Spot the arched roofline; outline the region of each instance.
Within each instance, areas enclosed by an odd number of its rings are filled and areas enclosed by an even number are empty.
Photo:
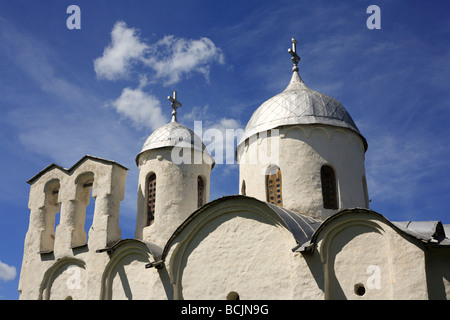
[[[26,182],[31,185],[38,180],[42,176],[46,173],[52,170],[57,169],[63,172],[64,173],[71,175],[81,164],[88,160],[90,160],[98,162],[109,165],[117,165],[122,168],[126,170],[128,170],[129,169],[120,164],[114,161],[101,158],[89,155],[85,155],[71,167],[68,169],[61,166],[57,164],[53,163],[49,165]]]
[[[348,209],[344,209],[329,217],[321,223],[309,240],[303,244],[300,244],[292,250],[295,252],[310,252],[314,251],[318,239],[322,232],[334,221],[349,215],[368,214],[380,219],[385,223],[401,234],[405,235],[414,241],[416,241],[426,245],[434,246],[438,245],[443,246],[450,246],[450,239],[446,236],[444,227],[441,221],[403,221],[397,222],[388,220],[386,217],[372,210],[364,208],[350,208]]]
[[[150,249],[146,243],[140,240],[134,239],[123,239],[118,241],[112,245],[103,249],[97,250],[96,249],[96,253],[101,253],[105,252],[109,254],[110,259],[105,268],[103,272],[101,281],[100,298],[102,300],[107,300],[111,299],[113,278],[112,276],[117,265],[119,265],[123,259],[131,255],[140,255],[146,258],[155,259],[155,255]]]
[[[111,245],[101,249],[96,250],[96,253],[101,253],[105,252],[112,256],[116,250],[117,250],[124,246],[137,244],[139,246],[145,246],[152,257],[154,258],[158,256],[158,253],[153,251],[152,249],[147,243],[141,240],[132,238],[128,238],[130,239],[122,239],[118,241]]]
[[[53,283],[56,278],[57,272],[63,268],[67,267],[69,265],[74,265],[82,269],[86,269],[86,264],[83,260],[73,257],[65,256],[54,263],[45,273],[41,282],[39,292],[39,300],[48,300],[50,297],[50,289]]]
[[[175,231],[166,243],[160,260],[164,261],[172,244],[178,235],[198,216],[207,211],[212,207],[225,202],[231,202],[233,207],[237,207],[241,205],[248,205],[249,201],[254,203],[257,206],[267,207],[267,212],[272,214],[283,222],[285,226],[292,234],[297,243],[301,244],[308,240],[320,224],[320,221],[307,216],[296,213],[269,203],[257,199],[252,197],[241,195],[233,195],[229,196],[225,196],[210,202],[201,207],[192,213]]]

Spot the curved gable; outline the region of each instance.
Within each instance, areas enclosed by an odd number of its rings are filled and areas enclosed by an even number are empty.
[[[87,276],[86,275],[86,265],[84,261],[73,257],[64,257],[53,264],[45,273],[39,291],[39,300],[47,300],[54,299],[59,300],[66,299],[84,299],[84,288],[86,285]]]
[[[309,243],[297,248],[296,252],[309,253],[304,256],[317,257],[323,267],[324,291],[325,299],[424,299],[428,297],[426,276],[425,245],[429,245],[424,234],[413,232],[401,224],[390,221],[380,214],[367,209],[355,208],[357,209],[347,209],[337,213],[324,221],[311,238]]]
[[[267,202],[264,202],[252,197],[239,195],[234,195],[232,196],[226,196],[210,202],[201,207],[189,216],[176,230],[167,243],[162,254],[162,259],[164,260],[171,245],[183,230],[191,224],[195,224],[194,220],[198,220],[197,216],[201,215],[205,212],[214,212],[218,211],[214,207],[219,206],[223,206],[227,209],[223,212],[227,212],[227,210],[234,211],[241,206],[244,208],[249,208],[253,207],[255,213],[260,213],[265,212],[265,214],[273,215],[274,218],[281,219],[282,224],[291,232],[298,245],[293,250],[299,246],[309,241],[311,237],[321,224],[321,221],[308,216],[302,215]]]
[[[102,277],[100,299],[104,300],[129,299],[127,300],[154,299],[167,299],[167,295],[164,291],[159,275],[154,269],[147,269],[145,266],[155,257],[144,242],[134,239],[125,239],[120,241],[110,248],[104,249],[110,256],[110,260],[106,266]]]
[[[316,244],[321,233],[327,232],[327,228],[337,220],[344,219],[347,215],[357,220],[363,220],[371,218],[378,219],[403,236],[414,241],[418,244],[441,245],[450,245],[450,241],[445,232],[445,226],[439,221],[400,221],[402,222],[391,221],[382,215],[372,210],[363,208],[353,208],[342,210],[331,216],[322,222],[311,237],[309,241],[295,248],[295,252],[305,252],[314,250]]]
[[[292,254],[292,248],[298,242],[296,238],[308,237],[314,229],[306,230],[308,218],[297,216],[293,213],[246,196],[231,196],[218,199],[204,206],[192,214],[176,231],[167,243],[162,256],[174,287],[174,299],[225,299],[230,292],[236,292],[243,299],[289,299],[297,283],[292,282],[291,276],[304,269],[298,268],[299,255]],[[301,225],[306,229],[300,233]]]

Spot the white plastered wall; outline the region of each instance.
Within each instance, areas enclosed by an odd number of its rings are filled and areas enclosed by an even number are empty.
[[[166,280],[159,272],[157,268],[146,268],[145,266],[155,259],[149,251],[148,247],[142,242],[134,239],[128,239],[122,241],[114,250],[106,267],[103,275],[102,282],[101,299],[108,300],[141,300],[145,299],[152,300],[157,300],[168,299],[168,294],[165,290],[164,284],[161,280]],[[170,285],[167,279],[167,285]]]
[[[146,242],[154,246],[163,247],[176,228],[193,212],[198,208],[197,185],[197,179],[200,175],[204,182],[204,204],[209,201],[210,180],[211,166],[212,160],[209,155],[191,149],[191,163],[185,163],[177,164],[172,161],[172,147],[148,150],[139,155],[138,162],[139,172],[138,193],[137,216],[135,238]],[[147,197],[146,182],[148,177],[151,173],[155,173],[156,177],[156,197],[154,221],[150,226],[146,226],[147,208]],[[202,156],[209,157],[207,161],[196,162],[195,156],[200,156],[199,159],[203,159]]]
[[[100,295],[100,282],[108,257],[106,253],[96,253],[96,250],[102,249],[120,240],[121,236],[119,221],[120,202],[123,201],[126,175],[126,169],[112,162],[101,160],[87,156],[82,159],[74,169],[66,170],[56,166],[45,172],[35,181],[31,184],[29,201],[30,221],[24,244],[24,255],[19,283],[20,299],[62,299],[68,297],[90,299],[97,299]],[[84,194],[92,190],[92,201],[95,201],[93,222],[89,229],[89,236],[84,229],[84,222],[86,211],[78,206],[86,206]],[[76,291],[72,290],[68,284],[67,280],[72,281],[71,271],[76,279]],[[55,214],[61,215],[59,224],[55,227]],[[92,182],[92,186],[82,186],[87,182]],[[52,187],[59,184],[59,191]],[[49,205],[49,194],[52,198]],[[85,181],[85,177],[89,177],[89,181]],[[83,187],[87,190],[80,192]]]
[[[242,198],[220,201],[202,211],[171,240],[168,249],[165,264],[174,288],[174,299],[202,299],[225,300],[230,292],[236,292],[241,299],[322,299],[323,294],[314,278],[301,254],[292,252],[292,248],[296,245],[296,241],[281,219],[267,206],[252,198]]]
[[[425,254],[423,246],[417,240],[402,234],[391,225],[383,218],[374,214],[350,212],[339,216],[328,223],[318,234],[315,255],[319,255],[324,273],[324,289],[325,299],[360,299],[364,300],[381,299],[428,299],[428,293],[425,264]],[[356,287],[364,286],[363,294],[357,294]]]
[[[301,254],[292,252],[295,241],[280,219],[266,206],[251,198],[220,201],[202,211],[169,242],[165,264],[173,285],[175,299],[225,299],[230,292],[237,292],[241,299],[293,299],[297,300],[322,299],[428,299],[428,292],[424,248],[420,242],[394,228],[386,219],[375,213],[359,212],[349,212],[338,215],[321,228],[315,239],[315,250]],[[362,285],[365,289],[362,295],[356,294],[355,285]]]
[[[265,176],[269,167],[274,164],[281,169],[282,179],[282,187],[283,207],[299,213],[308,215],[322,220],[342,209],[357,207],[368,208],[368,196],[365,190],[365,170],[364,161],[365,155],[364,146],[360,136],[348,129],[322,125],[298,125],[278,128],[280,135],[275,135],[273,129],[271,135],[267,136],[265,132],[259,135],[258,139],[254,136],[240,145],[237,151],[237,157],[239,164],[239,186],[242,191],[242,182],[245,181],[246,194],[266,202],[266,185]],[[335,170],[338,198],[338,210],[324,209],[323,202],[320,170],[323,165],[330,165]]]

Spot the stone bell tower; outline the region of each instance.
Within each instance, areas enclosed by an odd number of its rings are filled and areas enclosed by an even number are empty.
[[[96,251],[112,246],[122,238],[119,223],[120,203],[124,197],[127,168],[113,161],[87,155],[68,169],[52,163],[28,181],[30,185],[30,192],[28,206],[30,210],[29,225],[25,238],[23,259],[19,284],[20,299],[47,299],[51,296],[60,298],[91,299],[98,297],[100,293],[98,288],[87,290],[88,284],[99,282],[102,276],[102,267],[108,263],[109,259],[108,255],[101,255]],[[66,284],[68,273],[66,268],[75,267],[80,277],[80,289],[69,290]],[[92,225],[86,225],[86,207],[92,200],[94,207]],[[54,280],[60,276],[59,280]]]
[[[199,207],[209,201],[210,177],[211,170],[214,166],[214,161],[199,137],[190,129],[177,122],[176,109],[181,106],[174,91],[173,96],[169,96],[173,110],[171,122],[154,131],[147,139],[135,160],[139,170],[137,217],[135,238],[162,248],[179,225],[193,212]]]

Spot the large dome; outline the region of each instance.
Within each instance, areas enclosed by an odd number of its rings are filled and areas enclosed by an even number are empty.
[[[175,147],[192,148],[199,151],[205,152],[209,154],[205,146],[199,136],[190,129],[182,125],[175,121],[173,121],[155,130],[149,137],[148,137],[139,153],[136,158],[136,163],[139,155],[148,150],[166,147]]]
[[[293,72],[291,80],[289,84],[284,91],[271,98],[265,102],[254,112],[245,129],[241,140],[239,144],[243,143],[246,139],[258,133],[286,125],[309,124],[322,124],[346,128],[351,130],[358,134],[362,139],[366,150],[367,148],[367,143],[364,137],[362,136],[352,118],[343,106],[335,99],[329,96],[311,89],[307,87],[297,72]]]

